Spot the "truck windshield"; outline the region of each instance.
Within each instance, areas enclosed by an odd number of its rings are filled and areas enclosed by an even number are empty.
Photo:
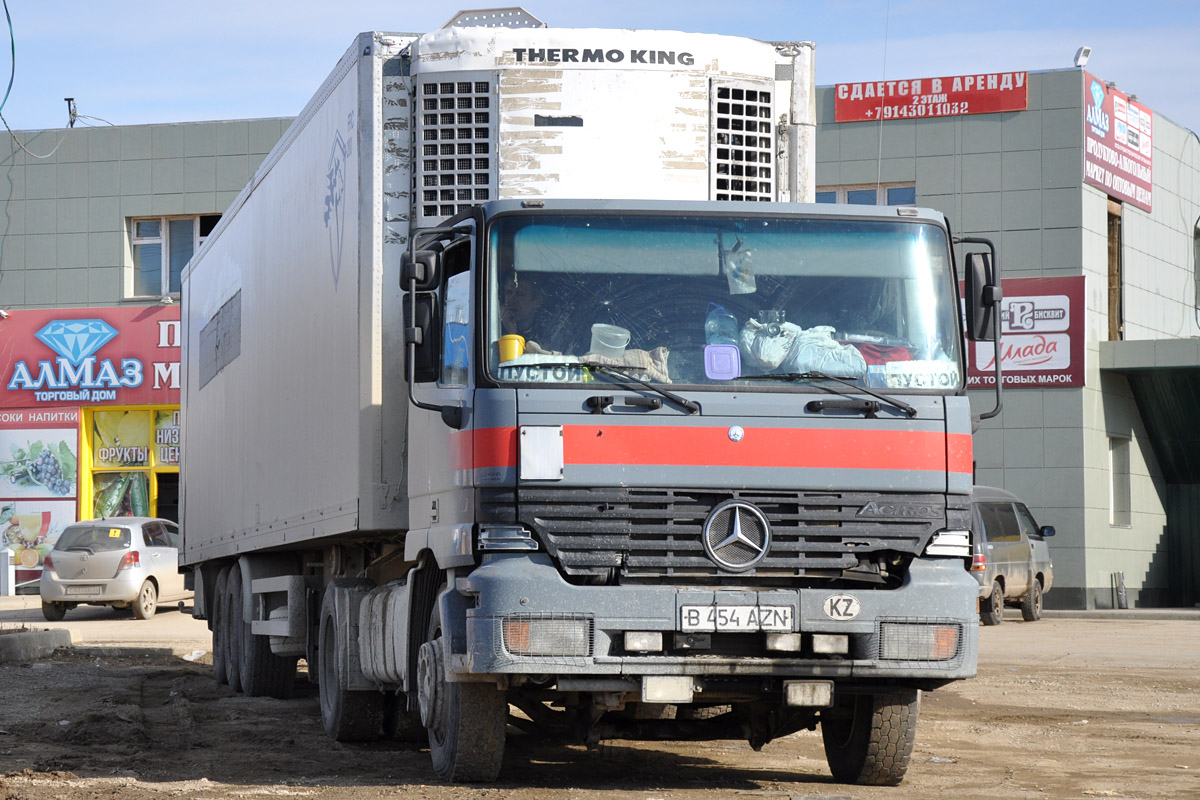
[[[915,221],[794,218],[566,214],[499,217],[489,230],[489,372],[497,381],[512,383],[576,383],[605,379],[586,363],[612,364],[649,382],[704,387],[734,384],[762,390],[811,386],[804,380],[763,381],[760,376],[823,373],[869,387],[946,392],[959,390],[962,381],[957,297],[944,228]]]

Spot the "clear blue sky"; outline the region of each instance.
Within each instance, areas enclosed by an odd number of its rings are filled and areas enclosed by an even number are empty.
[[[13,129],[55,128],[67,123],[66,96],[75,97],[79,112],[119,125],[296,115],[360,30],[425,31],[437,28],[460,9],[488,7],[488,2],[389,0],[209,0],[197,4],[155,0],[8,0],[17,45],[15,81],[2,113]],[[740,35],[767,40],[814,40],[818,83],[942,76],[996,71],[1068,68],[1079,45],[1094,47],[1088,69],[1182,126],[1200,131],[1200,2],[1189,0],[1128,2],[1059,0],[972,2],[968,0],[635,0],[528,0],[523,6],[553,27],[657,28]],[[8,80],[7,36],[0,43],[0,92]]]

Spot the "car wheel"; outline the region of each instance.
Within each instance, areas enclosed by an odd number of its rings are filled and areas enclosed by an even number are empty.
[[[43,601],[41,605],[44,618],[49,621],[60,621],[64,618],[67,609],[65,604],[61,603]]]
[[[158,592],[156,586],[151,580],[147,579],[143,583],[135,600],[132,607],[135,618],[141,620],[146,620],[154,616],[157,608],[158,598]]]
[[[1035,578],[1031,589],[1027,595],[1023,598],[1021,606],[1022,616],[1025,621],[1031,622],[1040,620],[1042,616],[1043,606],[1043,593],[1041,581]]]
[[[981,622],[986,626],[992,626],[1001,624],[1003,620],[1004,598],[1003,589],[999,581],[994,581],[990,598],[980,608],[980,614]]]

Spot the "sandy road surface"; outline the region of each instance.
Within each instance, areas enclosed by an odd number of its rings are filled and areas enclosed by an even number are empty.
[[[443,786],[435,779],[425,749],[398,741],[346,746],[328,740],[321,731],[315,691],[301,678],[295,700],[246,699],[212,683],[205,657],[193,663],[168,655],[117,657],[75,649],[30,665],[0,665],[0,800],[59,798],[246,798],[269,796],[339,798],[482,798],[536,800],[592,798],[710,800],[721,798],[1031,798],[1200,798],[1200,621],[1120,621],[1048,619],[1032,624],[1013,622],[982,630],[980,677],[924,696],[918,740],[907,779],[899,788],[855,787],[831,782],[817,733],[802,733],[772,743],[756,754],[744,742],[688,743],[613,743],[591,750],[511,737],[500,781],[492,787]],[[185,638],[177,652],[196,642],[191,620],[175,619]],[[76,622],[87,645],[86,625]]]

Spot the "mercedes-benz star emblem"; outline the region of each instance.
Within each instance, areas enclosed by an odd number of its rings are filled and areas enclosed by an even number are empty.
[[[739,501],[731,500],[718,505],[711,513],[705,523],[703,533],[703,546],[710,559],[723,569],[738,572],[753,568],[767,553],[770,542],[770,526],[764,514],[755,506]]]

